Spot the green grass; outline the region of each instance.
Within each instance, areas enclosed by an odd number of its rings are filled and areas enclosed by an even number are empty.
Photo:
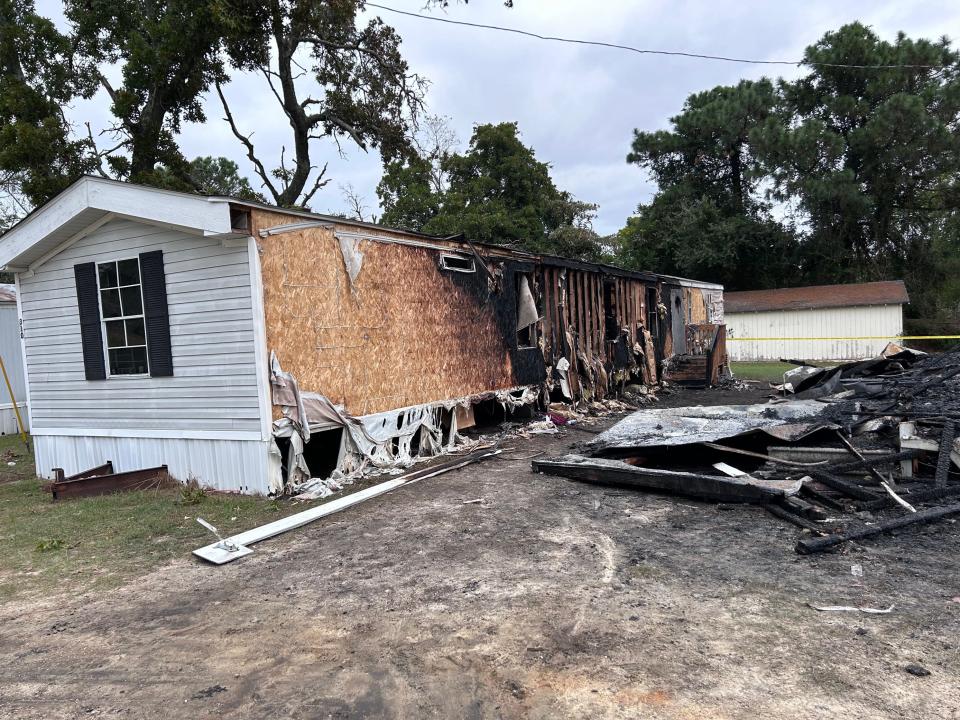
[[[745,380],[753,380],[767,382],[775,382],[779,383],[783,381],[783,373],[797,366],[794,365],[778,362],[731,362],[730,366],[735,377]]]
[[[167,488],[53,502],[49,493],[41,491],[43,481],[35,477],[33,459],[17,436],[1,436],[0,441],[0,565],[0,601],[42,594],[111,589],[214,540],[194,519],[199,515],[214,525],[226,536],[305,509],[313,505],[284,500]],[[357,483],[350,490],[361,489],[363,484]]]

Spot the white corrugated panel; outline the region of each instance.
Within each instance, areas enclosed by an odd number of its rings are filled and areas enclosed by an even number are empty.
[[[725,317],[728,334],[727,350],[732,361],[757,361],[784,358],[814,360],[852,360],[874,357],[892,340],[903,333],[902,305],[883,305],[824,309],[735,313],[727,312]],[[789,338],[780,340],[768,338]]]
[[[112,460],[115,471],[119,472],[167,465],[171,474],[180,481],[187,481],[192,477],[204,486],[226,491],[267,494],[268,490],[268,442],[253,440],[214,440],[159,438],[124,438],[39,435],[34,437],[37,474],[50,479],[52,467],[62,467],[67,476]]]

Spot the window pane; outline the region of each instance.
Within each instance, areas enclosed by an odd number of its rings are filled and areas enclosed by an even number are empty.
[[[141,288],[137,285],[120,289],[120,293],[122,304],[123,315],[127,316],[142,314]]]
[[[98,264],[99,284],[101,288],[116,287],[117,285],[117,265],[114,261],[109,263]]]
[[[146,348],[140,347],[138,348],[121,348],[108,350],[111,375],[136,374],[144,374],[148,372],[147,357]]]
[[[101,305],[104,318],[119,317],[121,314],[120,291],[115,289],[101,291]]]
[[[104,323],[106,330],[107,344],[110,348],[126,346],[124,331],[124,321],[120,320],[112,320]]]
[[[136,319],[132,320],[126,320],[126,336],[127,340],[126,344],[131,346],[144,345],[146,344],[144,325],[144,319]]]
[[[118,262],[119,274],[119,283],[121,286],[125,285],[140,284],[139,263],[138,259],[130,259],[124,260]]]

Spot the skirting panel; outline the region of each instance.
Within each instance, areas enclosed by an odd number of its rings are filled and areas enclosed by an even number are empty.
[[[112,461],[116,472],[167,465],[172,476],[184,483],[193,477],[203,486],[225,491],[241,492],[248,494],[266,494],[268,490],[268,442],[253,440],[223,440],[156,438],[114,438],[106,437],[38,435],[33,437],[38,475],[47,478],[52,478],[52,468],[59,467],[68,475]]]

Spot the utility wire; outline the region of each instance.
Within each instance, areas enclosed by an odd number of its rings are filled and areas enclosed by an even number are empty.
[[[675,56],[735,63],[763,65],[780,65],[797,66],[802,65],[822,67],[860,69],[943,69],[942,65],[912,64],[884,64],[866,65],[822,62],[748,59],[688,52],[646,49],[613,43],[543,35],[529,31],[514,28],[455,20],[401,10],[366,1],[365,6],[424,20],[481,29],[492,30],[526,36],[541,40],[602,47],[629,51],[637,54]]]

